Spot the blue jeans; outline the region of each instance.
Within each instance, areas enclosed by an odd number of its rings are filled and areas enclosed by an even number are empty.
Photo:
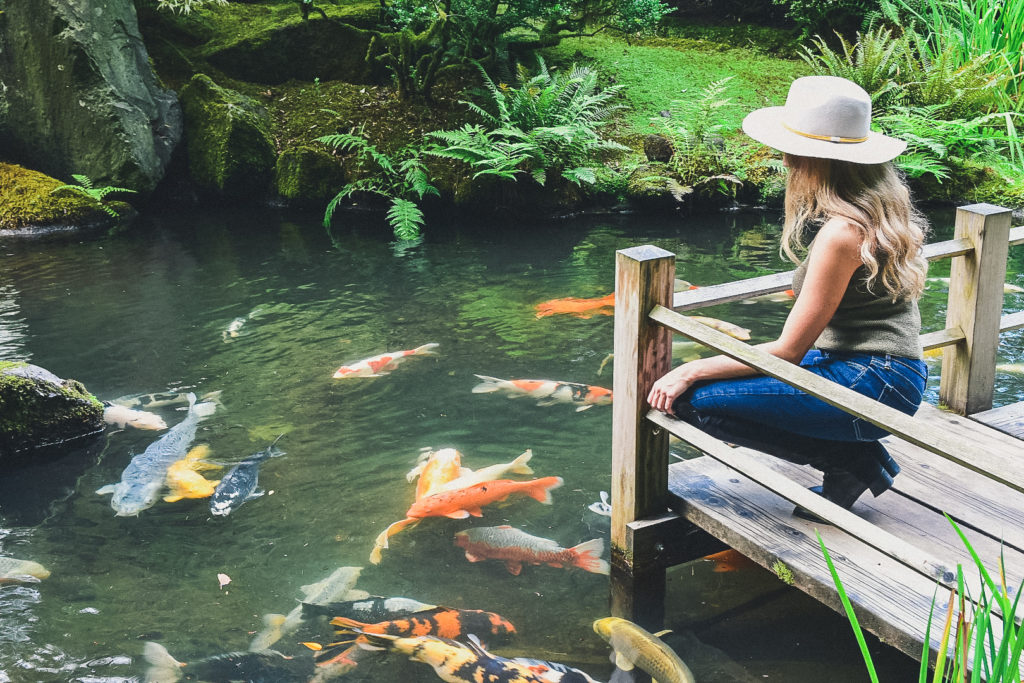
[[[673,402],[673,410],[677,416],[721,439],[756,449],[799,464],[809,465],[825,472],[848,472],[867,484],[876,496],[888,488],[900,468],[877,440],[889,433],[770,376],[754,377],[697,383]],[[800,364],[804,369],[912,416],[920,404],[927,377],[927,367],[923,361],[896,356],[833,352],[812,350],[806,354]]]

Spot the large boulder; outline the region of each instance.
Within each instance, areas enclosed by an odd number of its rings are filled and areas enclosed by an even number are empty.
[[[235,91],[221,87],[204,74],[198,74],[181,90],[181,100],[185,118],[186,141],[189,175],[201,190],[210,194],[239,199],[266,196],[275,167],[276,153],[270,130],[270,116],[266,109],[255,100]]]
[[[4,3],[0,16],[0,149],[7,161],[20,162],[67,181],[73,173],[89,176],[96,184],[127,187],[143,193],[151,191],[163,176],[181,132],[181,117],[175,94],[158,86],[138,30],[133,0],[24,0]]]
[[[96,225],[108,224],[114,219],[101,208],[100,202],[80,192],[68,189],[55,192],[63,183],[44,174],[12,164],[0,163],[0,232],[40,228],[82,227]],[[116,211],[128,208],[118,202]]]
[[[76,380],[65,380],[42,368],[26,363],[0,362],[0,463],[18,454],[46,447],[60,446],[98,433],[104,429],[104,406]]]

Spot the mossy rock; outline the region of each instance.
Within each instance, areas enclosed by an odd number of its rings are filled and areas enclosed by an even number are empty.
[[[65,183],[39,172],[27,169],[17,165],[0,162],[0,230],[20,230],[61,226],[91,226],[111,222],[111,217],[101,209],[99,202],[81,193],[66,189],[53,195],[53,191]]]
[[[277,84],[293,79],[311,81],[315,78],[359,84],[373,84],[380,75],[381,68],[371,59],[367,60],[367,52],[371,42],[377,33],[332,20],[313,19],[271,28],[207,55],[207,61],[231,77],[256,83]]]
[[[961,159],[949,159],[950,177],[939,183],[931,174],[908,180],[916,200],[927,202],[938,202],[959,205],[983,202],[1011,208],[1024,207],[1024,179],[1006,177],[993,168],[973,161]]]
[[[266,194],[274,170],[276,155],[270,131],[271,121],[267,110],[253,99],[232,90],[220,87],[204,74],[198,74],[182,89],[180,97],[185,117],[186,147],[190,177],[201,190],[217,195],[234,198],[262,197]]]
[[[278,156],[275,173],[276,190],[279,196],[294,203],[315,203],[328,201],[336,195],[346,182],[344,169],[340,161],[325,150],[306,146],[286,150]]]
[[[11,362],[0,362],[0,461],[5,461],[19,454],[48,447],[61,446],[98,433],[104,429],[103,405],[76,380],[62,379],[42,368],[27,363]]]
[[[626,199],[631,203],[648,210],[669,210],[678,208],[682,205],[688,203],[694,192],[692,187],[684,186],[672,177],[672,172],[665,164],[651,163],[639,165],[631,174],[626,187]]]

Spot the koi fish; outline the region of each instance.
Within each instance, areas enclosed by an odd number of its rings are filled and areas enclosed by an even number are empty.
[[[148,409],[188,405],[190,393],[163,392],[163,393],[134,394],[113,399],[110,403],[128,408],[144,408]],[[221,405],[220,398],[222,394],[221,389],[199,396],[199,402],[211,402],[219,406]]]
[[[98,494],[112,494],[111,505],[117,516],[136,516],[142,511],[154,505],[165,482],[167,471],[171,464],[185,456],[189,446],[194,439],[200,420],[214,413],[216,406],[213,402],[196,403],[195,394],[189,394],[189,409],[186,418],[172,428],[162,437],[148,446],[143,453],[135,456],[124,470],[118,483],[107,485],[97,490]]]
[[[303,597],[300,603],[286,615],[272,613],[266,614],[262,618],[264,627],[251,641],[248,651],[260,651],[270,648],[274,643],[298,629],[308,614],[305,606],[315,607],[330,604],[340,599],[354,600],[368,597],[368,593],[353,588],[362,571],[362,567],[342,566],[320,581],[299,587]]]
[[[165,502],[176,502],[185,498],[203,498],[210,497],[213,493],[220,480],[208,480],[198,472],[221,467],[204,461],[210,452],[209,446],[199,445],[191,449],[184,458],[173,463],[168,469],[165,482],[171,493],[163,497]]]
[[[206,681],[212,683],[229,683],[235,681],[270,683],[305,683],[316,672],[312,658],[289,657],[271,649],[258,652],[229,652],[186,663],[178,661],[172,657],[164,646],[154,642],[145,642],[142,655],[148,665],[144,679],[145,683],[174,683],[181,680]]]
[[[322,615],[336,617],[345,617],[369,623],[391,620],[421,612],[436,609],[437,605],[423,603],[409,598],[399,597],[367,596],[367,598],[322,604],[302,603],[303,613],[307,615]]]
[[[140,429],[155,430],[167,429],[167,423],[158,415],[151,412],[136,410],[119,405],[108,405],[104,407],[103,420],[110,425],[115,425],[122,429],[128,426]]]
[[[222,332],[222,338],[224,342],[229,342],[233,339],[239,337],[242,329],[247,322],[247,318],[243,317],[237,317],[231,321],[227,327]]]
[[[592,503],[588,505],[588,509],[595,513],[602,516],[610,517],[612,513],[612,509],[609,498],[608,492],[602,490],[599,493],[600,500]]]
[[[452,491],[446,491],[431,495],[413,503],[406,513],[406,518],[416,520],[428,517],[446,517],[454,519],[462,519],[472,516],[482,517],[481,507],[503,501],[514,495],[524,495],[535,499],[544,504],[552,504],[550,491],[561,486],[564,480],[560,477],[552,476],[527,481],[495,480]]]
[[[597,538],[570,548],[563,548],[552,540],[535,536],[507,525],[495,527],[478,527],[455,533],[455,545],[465,550],[465,557],[471,562],[478,562],[490,559],[502,560],[511,575],[520,575],[523,564],[539,565],[543,564],[558,568],[577,567],[589,572],[608,575],[610,571],[609,563],[599,557],[604,551],[604,540]]]
[[[542,676],[544,681],[556,681],[560,683],[599,683],[584,671],[561,663],[529,658],[516,657],[510,661],[527,666],[532,671]],[[474,636],[470,635],[470,641]]]
[[[595,405],[609,405],[612,401],[612,391],[606,388],[579,383],[548,380],[516,379],[505,380],[481,375],[474,375],[483,381],[472,388],[472,393],[504,392],[511,398],[517,398],[521,396],[529,396],[538,399],[537,404],[544,406],[560,403],[568,403],[577,405],[576,411],[579,412],[590,408]]]
[[[532,457],[532,450],[528,449],[508,463],[502,463],[489,466],[474,471],[470,470],[457,478],[442,484],[432,491],[434,493],[459,489],[485,482],[499,479],[509,473],[528,475],[535,473],[527,464]]]
[[[406,479],[410,482],[419,477],[415,496],[417,500],[437,491],[447,483],[472,471],[462,467],[461,462],[462,453],[452,448],[444,448],[437,451],[427,449],[419,456],[419,464],[407,473]]]
[[[537,319],[556,314],[567,314],[584,319],[588,319],[594,315],[613,315],[614,297],[614,292],[603,297],[591,298],[566,298],[554,299],[540,303],[535,306]]]
[[[406,617],[374,623],[365,623],[346,617],[337,616],[331,619],[330,624],[338,627],[337,635],[366,634],[403,636],[422,636],[427,635],[454,639],[463,637],[470,633],[485,634],[496,641],[507,642],[516,632],[514,625],[503,617],[495,613],[481,610],[469,610],[444,607],[435,607],[434,609],[421,611]]]
[[[627,671],[638,668],[660,683],[694,683],[694,676],[685,663],[659,637],[669,631],[652,634],[630,621],[615,617],[607,617],[595,621],[593,625],[594,631],[612,645],[615,664],[620,670]]]
[[[400,363],[411,356],[424,355],[436,355],[435,349],[439,347],[439,343],[428,343],[413,349],[382,354],[358,361],[350,365],[343,365],[334,373],[333,378],[337,379],[359,377],[378,377],[388,374]]]
[[[211,515],[220,516],[226,516],[249,500],[260,497],[265,494],[258,486],[259,468],[262,462],[272,457],[282,457],[285,453],[276,447],[276,443],[284,435],[282,434],[265,449],[249,456],[231,468],[216,487],[211,497],[210,506]]]
[[[736,339],[743,341],[749,341],[751,338],[749,329],[741,327],[732,323],[714,318],[703,316],[686,316],[693,320],[724,333]]]
[[[10,557],[0,557],[0,584],[10,582],[18,582],[33,583],[50,577],[50,571],[38,562]]]
[[[727,550],[705,556],[702,559],[713,563],[712,571],[715,573],[723,573],[742,570],[759,566],[757,563],[733,549],[727,549]]]
[[[432,667],[439,678],[447,683],[473,683],[483,681],[490,683],[561,683],[561,677],[548,671],[538,672],[524,664],[492,655],[478,646],[463,644],[452,640],[430,636],[403,637],[383,634],[364,634],[367,640],[358,645],[364,649],[395,651],[406,655],[412,660],[424,663]]]
[[[395,522],[390,525],[376,537],[373,547],[369,556],[369,563],[376,565],[382,561],[382,552],[389,547],[389,539],[407,527],[415,527],[421,520],[407,517],[405,519]]]

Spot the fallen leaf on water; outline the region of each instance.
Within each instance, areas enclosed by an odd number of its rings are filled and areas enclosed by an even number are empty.
[[[231,578],[227,574],[223,573],[218,573],[217,576],[219,583],[219,587],[222,589],[231,582]]]

